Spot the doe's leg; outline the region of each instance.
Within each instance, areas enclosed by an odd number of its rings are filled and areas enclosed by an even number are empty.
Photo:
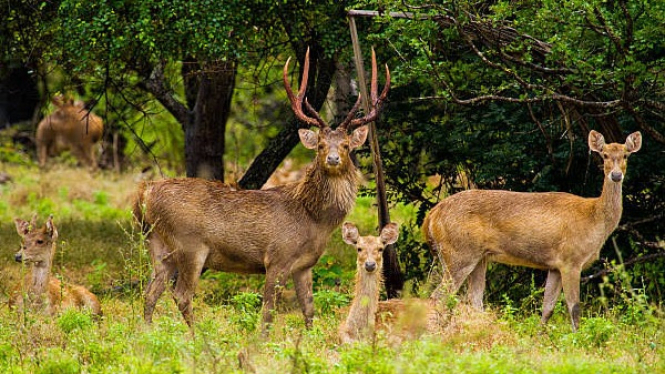
[[[561,274],[556,268],[549,270],[545,286],[543,306],[542,316],[541,321],[542,324],[546,324],[552,315],[557,301],[562,289]]]
[[[486,280],[487,260],[483,258],[478,263],[473,271],[469,274],[468,281],[468,299],[472,306],[476,309],[482,311],[483,309],[483,297],[484,291],[486,284]]]
[[[581,269],[573,269],[569,271],[561,272],[563,291],[570,315],[574,333],[578,329],[581,311],[579,303],[580,297],[579,293],[580,287]]]

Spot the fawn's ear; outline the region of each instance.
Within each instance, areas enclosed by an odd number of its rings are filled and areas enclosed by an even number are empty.
[[[316,149],[318,142],[318,137],[317,133],[311,130],[307,129],[299,129],[298,131],[300,140],[307,149]]]
[[[640,150],[642,145],[642,137],[641,133],[638,131],[628,135],[628,136],[625,143],[626,151],[630,153],[632,153],[636,152]]]
[[[356,245],[358,241],[359,237],[358,229],[353,223],[349,222],[345,222],[342,227],[342,235],[344,242],[350,245]]]
[[[397,241],[399,234],[398,223],[391,222],[384,226],[380,234],[380,238],[384,245],[388,245],[393,244]]]
[[[55,241],[58,237],[58,231],[52,220],[53,216],[51,214],[46,222],[46,226],[47,232],[51,238],[52,241]]]
[[[605,141],[603,135],[598,132],[594,130],[591,130],[589,134],[588,142],[589,148],[593,151],[600,153],[605,145]]]
[[[16,229],[19,235],[23,236],[29,233],[30,229],[30,223],[21,219],[16,218],[18,219],[13,220],[15,221]]]
[[[357,148],[363,145],[367,138],[368,134],[368,130],[369,130],[367,125],[363,125],[356,129],[355,129],[351,135],[350,144],[350,148],[353,149]]]

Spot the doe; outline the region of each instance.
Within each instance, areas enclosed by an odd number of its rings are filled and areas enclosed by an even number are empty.
[[[441,284],[433,294],[433,298],[440,298],[445,289],[455,294],[468,276],[468,297],[472,305],[478,309],[482,309],[487,263],[491,261],[512,265],[519,265],[548,271],[544,296],[542,323],[546,323],[551,316],[559,295],[563,291],[574,331],[578,329],[580,316],[579,295],[581,271],[598,259],[600,250],[607,239],[617,226],[622,215],[622,184],[626,170],[628,156],[641,148],[642,138],[640,131],[630,134],[624,144],[612,143],[607,145],[602,134],[592,130],[588,138],[589,148],[603,156],[605,176],[601,195],[597,198],[585,198],[567,193],[554,192],[544,193],[528,193],[497,190],[468,190],[453,195],[443,200],[430,211],[422,226],[424,235],[434,254],[438,255],[447,268]]]
[[[17,284],[10,296],[9,307],[21,311],[26,309],[53,315],[60,310],[70,308],[88,309],[93,315],[102,315],[100,304],[96,296],[84,287],[76,285],[66,284],[51,275],[51,270],[56,247],[56,241],[58,237],[58,231],[50,216],[43,227],[37,228],[35,215],[30,223],[21,219],[15,219],[16,230],[22,239],[21,250],[15,254],[15,261],[30,265],[30,271],[21,282]]]

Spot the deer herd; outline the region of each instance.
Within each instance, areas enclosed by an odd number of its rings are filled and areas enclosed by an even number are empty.
[[[344,343],[371,338],[382,321],[380,313],[404,314],[406,300],[379,301],[382,277],[384,247],[398,241],[398,224],[391,223],[381,228],[379,236],[361,236],[353,223],[343,222],[354,205],[358,188],[358,171],[350,156],[351,152],[364,144],[368,135],[368,124],[376,119],[390,88],[390,75],[387,65],[385,86],[379,95],[376,58],[372,50],[371,109],[364,117],[354,118],[361,101],[360,97],[342,123],[335,128],[326,123],[305,98],[309,68],[308,50],[298,93],[294,95],[287,77],[289,60],[283,70],[284,86],[296,118],[308,127],[319,127],[318,132],[303,128],[298,131],[303,146],[316,152],[313,161],[300,181],[259,190],[236,190],[222,183],[193,178],[140,182],[133,206],[133,214],[145,236],[152,264],[152,274],[145,290],[144,319],[150,324],[158,300],[167,287],[171,287],[174,299],[186,323],[192,328],[195,321],[192,302],[202,269],[249,274],[266,274],[263,297],[263,332],[267,330],[273,320],[277,295],[288,280],[292,279],[306,326],[311,328],[314,315],[312,269],[320,258],[333,231],[341,225],[343,241],[357,249],[357,266],[354,296],[346,318],[339,327],[339,340]],[[490,261],[547,270],[541,322],[545,324],[551,316],[559,295],[563,291],[574,332],[578,328],[580,317],[580,272],[597,259],[604,243],[617,226],[622,215],[622,187],[628,156],[641,148],[642,140],[640,132],[631,133],[623,144],[607,144],[601,134],[592,130],[588,138],[589,149],[602,155],[605,175],[601,195],[596,198],[585,198],[565,193],[527,193],[498,190],[469,190],[452,195],[438,203],[427,215],[422,226],[423,237],[444,269],[441,282],[428,300],[414,299],[426,312],[418,316],[424,331],[436,333],[439,314],[446,298],[457,293],[464,281],[468,279],[467,300],[475,309],[482,310],[487,266]],[[83,308],[98,316],[103,314],[96,296],[83,287],[64,283],[50,274],[59,233],[50,216],[41,228],[34,217],[31,222],[15,219],[16,229],[23,242],[15,259],[31,269],[10,295],[9,305],[19,312],[29,309],[51,314],[68,307]],[[43,166],[48,155],[68,146],[82,163],[94,168],[95,162],[92,146],[99,138],[103,129],[101,119],[90,113],[84,115],[82,103],[60,98],[53,101],[58,109],[39,124],[37,134],[39,163]]]

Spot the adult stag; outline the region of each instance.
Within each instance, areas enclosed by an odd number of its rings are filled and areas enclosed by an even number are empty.
[[[306,148],[316,150],[316,157],[301,181],[264,190],[231,191],[224,184],[193,178],[164,180],[144,183],[140,185],[134,207],[134,214],[146,233],[153,267],[153,272],[145,293],[144,320],[151,322],[155,304],[173,275],[178,271],[173,295],[187,324],[193,327],[192,299],[203,267],[215,270],[238,273],[266,273],[263,313],[264,328],[272,322],[276,295],[289,277],[293,278],[297,297],[304,315],[306,327],[311,327],[314,312],[312,290],[312,269],[322,254],[331,233],[343,220],[354,205],[357,192],[357,171],[349,156],[350,152],[364,143],[368,132],[367,123],[375,120],[389,90],[390,76],[386,65],[386,83],[380,97],[377,92],[377,69],[374,51],[372,55],[371,111],[361,118],[354,118],[360,103],[360,97],[346,118],[336,129],[332,129],[311,106],[305,97],[309,68],[309,51],[307,51],[301,84],[297,96],[292,92],[287,76],[289,61],[285,64],[283,75],[285,89],[296,117],[306,125],[319,127],[319,133],[306,129],[299,129],[300,140]],[[310,115],[303,113],[303,105]]]

